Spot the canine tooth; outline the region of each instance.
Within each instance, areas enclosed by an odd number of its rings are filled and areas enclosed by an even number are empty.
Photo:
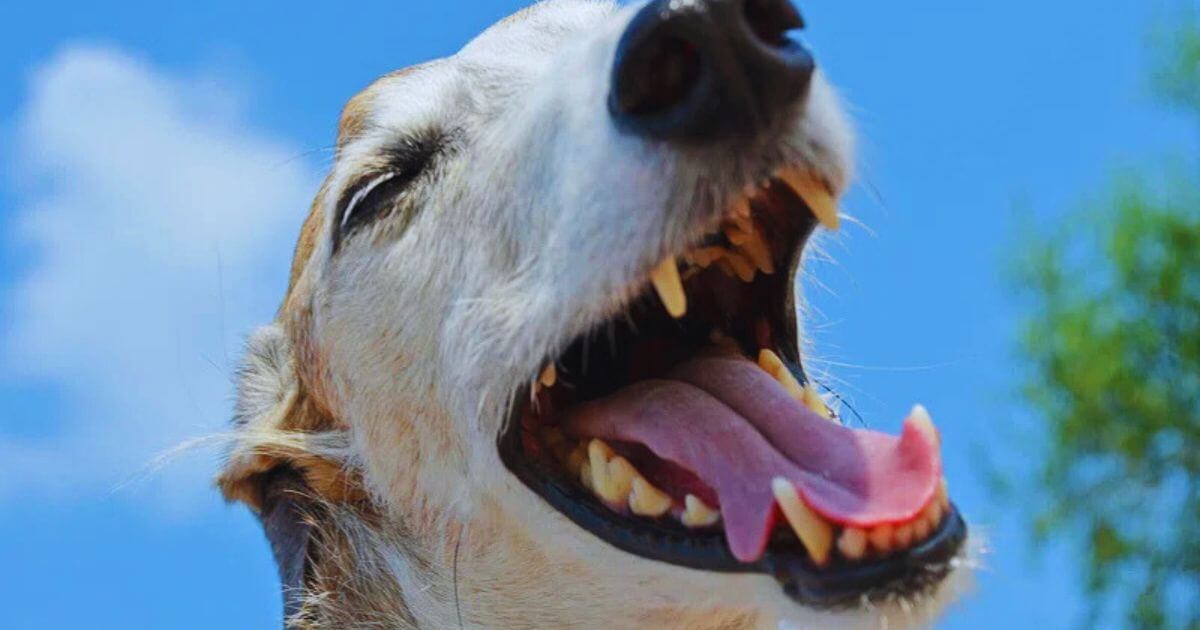
[[[557,371],[555,363],[550,363],[544,368],[540,374],[538,381],[544,388],[553,388],[557,381]]]
[[[627,459],[617,456],[608,463],[606,485],[602,498],[612,504],[618,505],[626,501],[631,491],[634,480],[639,476],[637,471]]]
[[[824,418],[832,422],[837,423],[830,408],[812,384],[808,383],[804,387],[802,396],[802,400],[807,407]]]
[[[801,171],[789,168],[779,172],[778,177],[788,184],[806,203],[816,218],[827,228],[834,231],[838,230],[840,226],[840,220],[837,203],[830,192],[811,176]]]
[[[776,353],[768,349],[762,349],[758,358],[758,366],[769,374],[786,389],[793,399],[804,402],[804,390]]]
[[[919,404],[914,406],[905,424],[911,424],[923,434],[929,438],[932,444],[940,447],[940,436],[933,423],[931,416],[926,408]]]
[[[777,477],[772,482],[772,490],[778,504],[792,528],[808,551],[814,563],[818,566],[827,564],[834,539],[833,526],[810,509],[800,498],[793,484],[786,479]]]
[[[629,506],[631,511],[638,516],[657,518],[662,516],[672,507],[672,500],[670,496],[658,489],[641,477],[636,477],[633,481],[631,491],[629,495]]]
[[[676,319],[682,318],[686,314],[687,306],[686,296],[674,257],[666,259],[652,271],[651,279],[655,289],[669,314]]]
[[[861,529],[855,528],[847,528],[841,534],[838,539],[837,546],[840,553],[846,558],[852,560],[858,560],[863,558],[866,552],[868,541],[866,532]]]
[[[699,528],[712,526],[717,523],[720,517],[719,512],[708,506],[700,499],[694,495],[688,494],[685,498],[685,510],[681,518],[682,523],[689,528]]]
[[[906,549],[912,544],[914,536],[914,528],[912,523],[908,523],[903,525],[896,527],[893,537],[896,549]]]
[[[892,525],[888,524],[884,524],[874,528],[867,534],[873,548],[878,552],[882,554],[886,554],[891,552],[893,548],[893,541],[894,529]]]

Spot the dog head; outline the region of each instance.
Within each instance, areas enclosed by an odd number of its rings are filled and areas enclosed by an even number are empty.
[[[889,614],[902,623],[933,611],[966,527],[944,496],[936,430],[918,407],[898,439],[842,427],[804,374],[794,284],[810,234],[838,225],[836,202],[851,179],[852,139],[837,98],[808,51],[788,36],[804,22],[785,0],[663,0],[622,8],[607,2],[559,0],[537,5],[492,27],[455,56],[386,76],[349,102],[341,122],[336,159],[301,235],[287,297],[276,322],[252,338],[240,385],[236,445],[220,480],[226,494],[259,510],[301,589],[325,561],[389,584],[356,605],[396,610],[414,624],[524,626],[575,624],[716,626],[773,622],[871,624]],[[352,544],[317,552],[279,542],[324,527]],[[289,494],[324,507],[299,519],[292,509],[277,513],[279,471],[289,471]],[[288,533],[287,519],[304,521],[302,534]]]

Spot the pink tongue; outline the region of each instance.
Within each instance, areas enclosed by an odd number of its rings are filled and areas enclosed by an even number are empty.
[[[569,411],[565,428],[574,435],[644,445],[659,457],[688,469],[713,488],[719,500],[727,540],[735,557],[748,564],[761,557],[775,521],[776,508],[770,482],[778,476],[791,480],[807,505],[835,524],[865,528],[913,520],[933,497],[942,474],[937,438],[908,421],[900,438],[869,431],[848,429],[830,422],[795,401],[770,375],[743,357],[701,357],[680,365],[664,380],[640,381],[608,397],[581,405]]]

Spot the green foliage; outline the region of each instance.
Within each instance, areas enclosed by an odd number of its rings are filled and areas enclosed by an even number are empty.
[[[1066,218],[1053,232],[1028,239],[1018,277],[1027,308],[1020,349],[1030,369],[1021,392],[1049,433],[1050,449],[1038,472],[1043,509],[1033,518],[1038,536],[1067,535],[1087,549],[1084,564],[1094,617],[1115,612],[1132,628],[1200,628],[1200,179],[1192,162],[1174,170],[1167,165],[1119,180],[1107,195]],[[1168,42],[1154,78],[1156,89],[1167,101],[1190,112],[1200,123],[1200,29],[1190,20]]]

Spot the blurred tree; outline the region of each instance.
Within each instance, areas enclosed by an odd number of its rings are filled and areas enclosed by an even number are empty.
[[[1048,233],[1030,238],[1018,278],[1027,311],[1019,350],[1030,368],[1021,392],[1049,433],[1048,457],[1038,465],[1040,506],[1033,525],[1039,538],[1060,534],[1082,544],[1092,614],[1088,627],[1098,622],[1142,628],[1174,627],[1200,630],[1200,177],[1195,160],[1181,160],[1118,179],[1105,197],[1087,204]],[[1153,76],[1156,94],[1200,124],[1200,22],[1188,18],[1168,36],[1156,40],[1160,55]]]

